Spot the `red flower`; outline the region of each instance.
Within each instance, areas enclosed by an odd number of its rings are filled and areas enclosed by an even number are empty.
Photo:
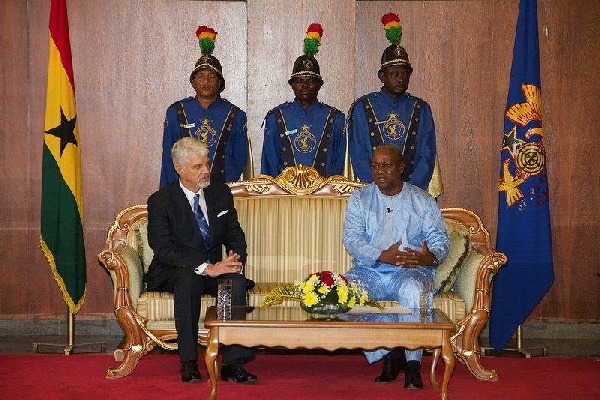
[[[329,271],[323,271],[320,276],[321,281],[324,283],[328,286],[333,286],[334,284],[334,279],[332,273]]]
[[[390,22],[399,22],[399,17],[397,14],[393,13],[388,13],[384,15],[383,15],[381,19],[381,22],[385,25]]]

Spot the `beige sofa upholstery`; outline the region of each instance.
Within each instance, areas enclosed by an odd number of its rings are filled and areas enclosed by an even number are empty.
[[[290,167],[278,177],[258,176],[253,179],[230,184],[239,218],[248,242],[248,256],[245,275],[257,283],[249,293],[249,306],[258,306],[274,286],[299,280],[316,271],[327,270],[343,273],[351,267],[351,259],[341,242],[345,209],[349,194],[362,184],[345,180],[341,175],[323,179],[314,169],[306,167]],[[120,366],[108,369],[107,376],[113,378],[125,376],[133,370],[141,357],[157,345],[169,349],[177,348],[172,295],[168,293],[145,292],[142,281],[143,274],[149,266],[153,253],[147,242],[147,213],[145,205],[137,205],[121,210],[107,235],[107,247],[97,257],[109,271],[114,285],[115,314],[124,329],[126,337],[123,347],[115,352],[116,361],[122,361]],[[438,267],[435,283],[440,292],[434,297],[434,306],[444,311],[457,324],[457,332],[452,341],[457,357],[467,364],[472,373],[479,379],[496,380],[495,371],[486,371],[480,364],[479,333],[487,321],[491,302],[491,278],[506,261],[505,256],[491,249],[488,233],[475,213],[464,209],[452,208],[442,210],[451,239],[449,257]],[[207,307],[214,304],[214,299],[207,295],[202,301],[201,321]],[[201,326],[200,343],[205,342],[207,331]],[[298,305],[291,301],[283,304]]]

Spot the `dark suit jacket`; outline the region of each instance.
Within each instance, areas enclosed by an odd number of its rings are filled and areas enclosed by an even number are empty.
[[[206,248],[191,207],[177,180],[151,195],[148,200],[148,241],[155,254],[144,279],[150,290],[164,281],[167,277],[164,272],[163,266],[173,266],[193,269],[205,262],[215,263],[222,260],[222,246],[239,254],[244,265],[247,257],[245,235],[239,224],[237,212],[234,206],[232,193],[226,184],[210,184],[204,191],[207,209],[211,247]]]

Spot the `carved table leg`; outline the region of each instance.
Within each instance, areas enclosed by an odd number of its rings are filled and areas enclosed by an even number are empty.
[[[218,335],[218,328],[211,328],[209,331],[207,348],[205,354],[205,363],[208,371],[209,377],[209,381],[211,388],[211,392],[208,399],[212,400],[216,399],[216,394],[218,374],[217,361],[218,350],[219,346]]]
[[[440,347],[433,350],[432,364],[430,372],[430,380],[431,384],[434,389],[439,389],[439,385],[436,379],[435,372],[440,355],[441,351]]]
[[[451,344],[450,337],[451,336],[449,331],[444,331],[443,335],[442,354],[443,359],[445,364],[444,377],[441,390],[441,400],[447,400],[447,390],[449,382],[454,370],[456,360],[453,349]]]

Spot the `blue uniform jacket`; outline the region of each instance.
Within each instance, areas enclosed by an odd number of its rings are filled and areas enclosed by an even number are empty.
[[[287,129],[286,133],[290,139],[296,165],[313,166],[328,116],[333,107],[320,102],[313,103],[307,110],[303,109],[297,101],[283,103],[270,111],[265,118],[264,140],[262,150],[261,173],[273,176],[279,175],[284,168],[281,155],[282,142],[280,141],[279,130],[276,119],[278,110],[282,111]],[[343,173],[346,142],[344,132],[344,114],[338,110],[333,126],[331,138],[327,147],[326,176],[334,175]]]
[[[205,110],[194,96],[181,100],[192,135],[197,138],[206,142],[209,148],[209,157],[212,162],[216,156],[222,157],[222,154],[215,155],[217,145],[220,141],[224,123],[231,107],[237,107],[225,99],[219,97]],[[231,182],[239,179],[247,162],[248,151],[247,122],[246,114],[238,108],[233,127],[225,147],[225,163],[224,178],[225,182]],[[164,125],[162,156],[162,164],[160,182],[161,188],[178,179],[171,156],[171,149],[175,142],[182,137],[175,102],[167,109]]]
[[[369,129],[362,100],[366,98],[370,101],[377,119],[376,123],[383,137],[385,143],[393,143],[403,149],[413,110],[417,98],[409,94],[404,93],[394,100],[383,89],[378,92],[373,92],[358,98],[351,108],[348,123],[348,128],[349,151],[354,172],[362,182],[373,182],[370,165],[373,150],[371,145]],[[427,191],[434,169],[436,153],[436,147],[435,128],[431,109],[428,103],[422,100],[423,106],[418,124],[417,144],[413,171],[409,182]]]

